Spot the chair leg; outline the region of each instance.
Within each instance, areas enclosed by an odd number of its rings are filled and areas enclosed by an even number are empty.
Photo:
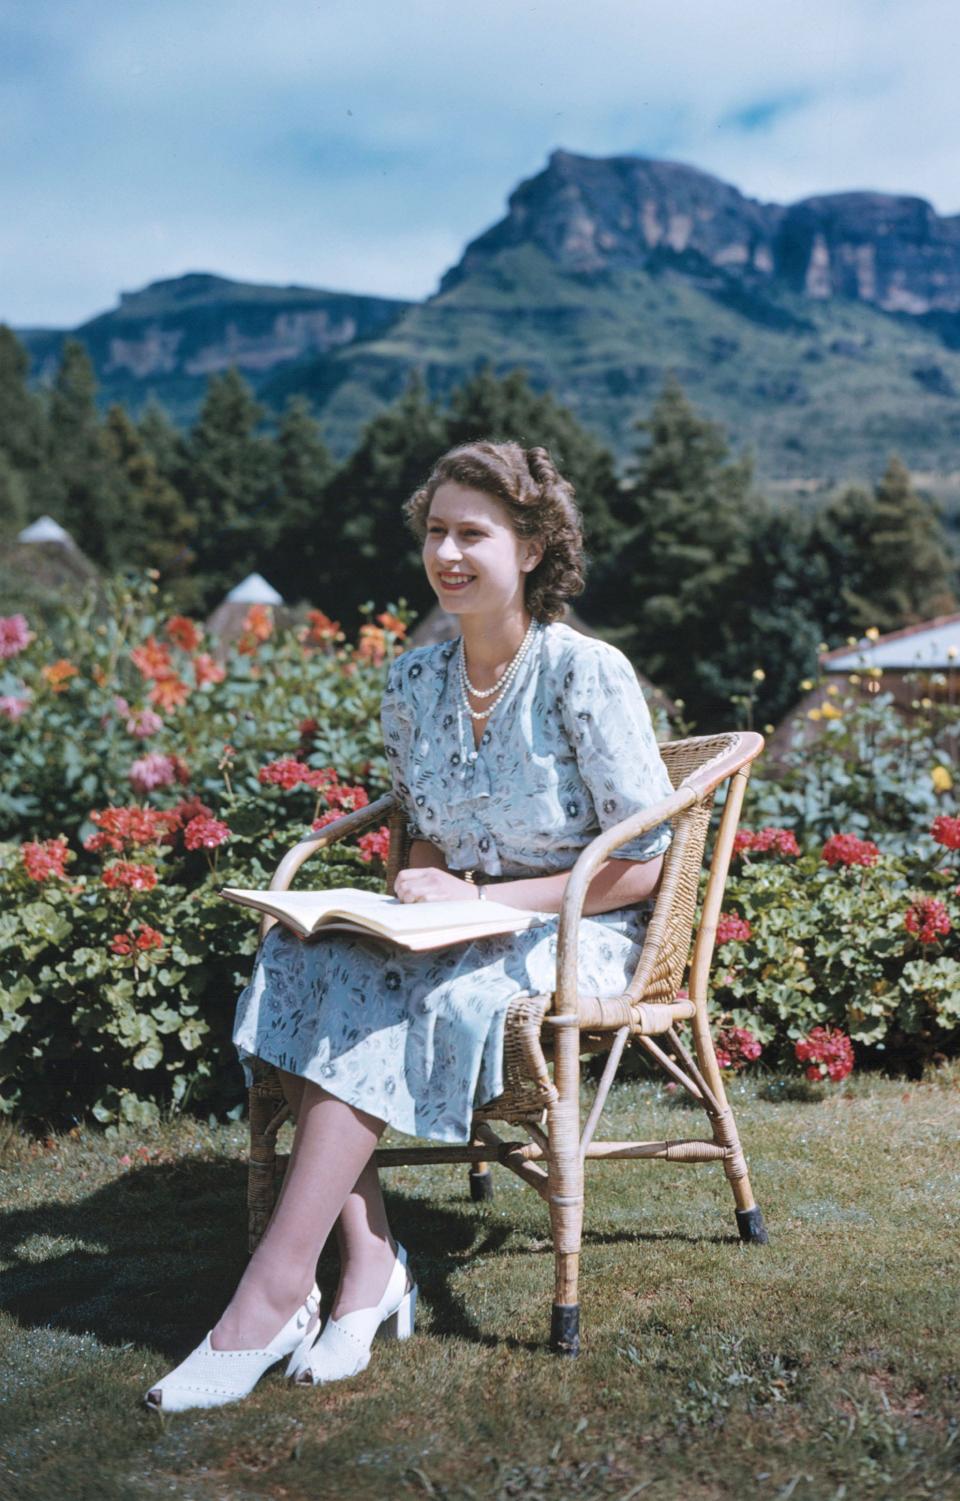
[[[744,1244],[767,1244],[769,1238],[762,1214],[754,1198],[733,1112],[726,1097],[721,1071],[719,1067],[705,1005],[701,1005],[692,1022],[697,1062],[720,1108],[719,1115],[708,1109],[715,1142],[729,1149],[723,1165],[735,1199],[735,1215],[739,1237]]]
[[[288,1114],[283,1094],[275,1069],[259,1064],[257,1059],[254,1064],[254,1082],[249,1091],[248,1102],[250,1133],[247,1203],[248,1211],[248,1248],[251,1255],[262,1237],[273,1211],[276,1194],[276,1144],[279,1127]]]
[[[468,1172],[470,1197],[473,1202],[484,1202],[493,1200],[494,1196],[493,1176],[489,1163],[479,1161],[471,1164]],[[478,1138],[474,1138],[470,1145],[477,1145],[481,1144]]]
[[[575,1025],[556,1028],[555,1041],[555,1082],[557,1097],[548,1107],[549,1156],[547,1190],[555,1254],[555,1290],[551,1321],[550,1349],[557,1354],[576,1358],[580,1350],[578,1283],[584,1200],[584,1172],[579,1147],[579,1029]]]

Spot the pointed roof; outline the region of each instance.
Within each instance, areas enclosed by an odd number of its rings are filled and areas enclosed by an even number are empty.
[[[18,533],[16,540],[20,543],[57,543],[71,547],[77,546],[70,534],[51,517],[45,514]]]
[[[231,603],[252,604],[261,604],[277,606],[283,604],[283,597],[258,573],[252,573],[226,594],[226,601]]]
[[[960,664],[960,612],[941,616],[871,639],[865,636],[856,645],[838,648],[821,657],[821,664],[827,673],[845,673],[873,667],[894,671],[929,670],[947,670]]]

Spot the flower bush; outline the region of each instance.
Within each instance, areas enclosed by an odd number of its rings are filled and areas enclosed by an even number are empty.
[[[117,588],[58,625],[54,640],[19,615],[0,620],[0,704],[16,702],[17,710],[0,712],[0,842],[0,1110],[58,1122],[90,1112],[102,1122],[144,1122],[186,1104],[220,1113],[239,1104],[242,1081],[228,1037],[237,992],[248,980],[257,938],[256,922],[218,896],[220,885],[265,886],[285,851],[315,823],[365,805],[389,786],[380,738],[378,712],[388,661],[402,645],[406,622],[395,609],[351,644],[337,625],[314,611],[303,626],[276,630],[270,610],[251,609],[235,650],[219,654],[200,623],[159,609],[155,592]],[[300,882],[381,887],[388,832],[377,827],[353,843],[314,855]]]

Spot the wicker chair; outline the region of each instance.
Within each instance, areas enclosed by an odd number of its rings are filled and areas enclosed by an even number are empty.
[[[550,1207],[556,1275],[550,1343],[554,1351],[574,1356],[579,1350],[578,1267],[583,1217],[585,1161],[659,1159],[674,1162],[721,1162],[732,1189],[740,1240],[765,1244],[767,1234],[750,1187],[745,1160],[716,1059],[707,1011],[707,984],[721,902],[750,767],[764,745],[758,733],[732,733],[679,740],[660,747],[674,787],[674,794],[596,837],[578,858],[564,893],[559,926],[556,993],[520,996],[511,1006],[505,1027],[504,1093],[475,1112],[471,1144],[381,1149],[375,1154],[379,1168],[414,1163],[469,1162],[472,1198],[492,1196],[491,1161],[503,1165],[537,1190]],[[639,964],[623,994],[611,999],[579,995],[577,981],[577,930],[589,884],[601,863],[626,842],[668,818],[675,829]],[[650,1141],[597,1141],[594,1136],[626,1043],[635,1043],[703,1107],[710,1125],[711,1138]],[[250,1094],[249,1225],[251,1250],[259,1240],[272,1210],[279,1168],[275,1137],[288,1112],[275,1069],[258,1061]],[[270,885],[285,890],[304,861],[316,850],[389,817],[391,833],[387,888],[408,859],[404,821],[392,794],[300,841],[283,859]],[[580,1054],[604,1051],[608,1055],[589,1114],[581,1121]],[[728,786],[698,921],[694,930],[704,851],[715,792],[724,783]],[[526,1139],[503,1140],[490,1123],[496,1119],[520,1128]],[[681,1040],[675,1024],[690,1020],[692,1051]],[[689,999],[678,993],[686,972]]]

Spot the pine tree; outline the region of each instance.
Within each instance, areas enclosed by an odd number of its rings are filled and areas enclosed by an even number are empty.
[[[181,607],[193,602],[194,588],[185,580],[195,557],[189,543],[196,526],[181,495],[161,474],[156,459],[144,441],[138,428],[123,408],[115,404],[108,410],[105,423],[104,440],[110,458],[124,478],[126,485],[126,514],[120,549],[124,563],[137,568],[159,570],[163,583],[172,589]]]
[[[65,341],[48,405],[48,464],[41,484],[44,491],[43,509],[51,512],[78,544],[95,562],[110,570],[121,563],[126,514],[124,478],[104,440],[103,430],[96,404],[96,383],[93,368],[84,346],[77,340]]]
[[[825,639],[833,645],[872,626],[886,632],[957,608],[954,590],[955,566],[947,534],[932,504],[914,490],[909,473],[898,457],[892,457],[882,478],[872,492],[857,486],[848,487],[819,510],[811,528],[810,551],[815,562],[814,593]]]
[[[601,596],[619,533],[610,505],[619,490],[612,456],[551,393],[536,393],[531,387],[524,371],[517,369],[498,379],[488,364],[452,395],[446,426],[445,447],[487,438],[496,441],[515,441],[525,448],[540,446],[547,448],[561,473],[573,484],[584,522],[584,532],[591,569],[587,603]]]
[[[268,575],[287,600],[315,599],[319,575],[329,566],[331,538],[326,509],[325,492],[333,472],[333,461],[322,439],[319,425],[311,414],[309,402],[304,397],[291,397],[281,416],[273,444],[273,459],[276,482],[277,532]]]
[[[446,424],[437,406],[429,400],[421,376],[414,374],[399,400],[368,425],[355,452],[333,478],[326,492],[324,530],[326,557],[318,574],[316,598],[326,612],[348,620],[359,604],[369,600],[386,604],[404,598],[420,612],[428,610],[435,601],[423,575],[419,545],[405,524],[401,506],[426,478],[446,446]]]
[[[28,389],[29,357],[26,350],[9,327],[0,324],[0,450],[6,457],[9,468],[21,477],[15,488],[22,492],[28,507],[45,461],[46,446],[44,413],[41,400]]]
[[[272,470],[270,441],[257,433],[264,414],[241,375],[233,368],[209,381],[202,408],[188,440],[183,499],[196,522],[195,543],[198,569],[208,604],[213,603],[250,571],[264,571],[265,559],[272,554],[276,535],[276,484]]]
[[[28,496],[27,485],[21,472],[14,467],[6,452],[0,447],[0,540],[5,541],[11,539],[26,524],[28,517]]]
[[[615,512],[625,531],[618,555],[618,588],[608,599],[607,619],[623,628],[624,643],[644,672],[686,703],[693,718],[714,725],[730,720],[728,698],[738,690],[744,672],[753,666],[743,642],[743,615],[752,560],[752,538],[768,517],[767,506],[753,493],[750,461],[732,458],[721,429],[692,409],[677,381],[668,380],[648,419],[637,426],[647,436]]]

